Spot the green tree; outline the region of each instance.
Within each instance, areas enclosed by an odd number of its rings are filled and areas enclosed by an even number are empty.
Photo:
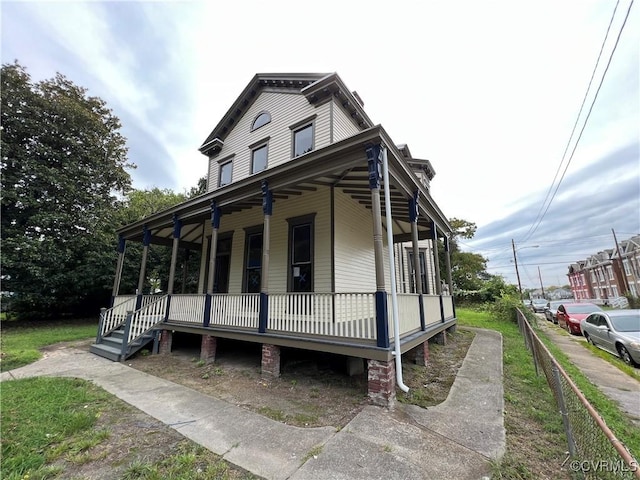
[[[88,95],[86,89],[75,85],[61,74],[45,81],[33,82],[25,68],[17,63],[2,65],[1,78],[1,186],[2,290],[11,293],[11,311],[22,317],[50,316],[65,313],[78,314],[97,309],[102,299],[108,298],[112,277],[112,260],[115,247],[114,214],[119,204],[118,197],[130,189],[131,179],[127,169],[135,167],[127,161],[126,139],[120,133],[120,122],[102,99]]]
[[[475,253],[461,251],[458,244],[458,238],[470,239],[474,237],[477,228],[476,224],[465,220],[452,217],[449,221],[453,231],[449,241],[449,248],[451,260],[452,280],[454,292],[463,291],[473,291],[481,289],[485,281],[489,280],[490,276],[486,271],[487,259],[480,255]],[[444,255],[440,255],[440,269],[445,279],[446,265]],[[443,246],[438,247],[443,251]]]
[[[139,221],[149,216],[162,211],[206,192],[206,177],[202,177],[186,194],[176,193],[169,189],[154,188],[143,190],[134,190],[128,193],[121,208],[117,214],[117,225],[122,226]],[[171,247],[151,244],[146,269],[147,273],[143,290],[145,294],[155,289],[166,290],[171,260]],[[124,294],[135,293],[138,283],[138,278],[142,253],[142,243],[128,242],[126,247],[125,262],[119,291]],[[177,275],[174,287],[176,292],[194,293],[197,288],[200,252],[189,251],[183,250],[178,258],[177,271],[182,272],[186,265],[187,276],[186,281],[182,275]]]

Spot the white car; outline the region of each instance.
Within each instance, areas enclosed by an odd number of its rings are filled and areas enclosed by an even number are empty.
[[[580,322],[582,333],[588,342],[608,352],[618,356],[626,363],[630,365],[640,365],[640,309],[626,309],[622,310],[601,311],[592,313]]]

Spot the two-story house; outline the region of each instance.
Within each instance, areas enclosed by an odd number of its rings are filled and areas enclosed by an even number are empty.
[[[357,370],[359,365],[368,371],[370,397],[377,403],[387,404],[395,398],[395,381],[402,353],[410,352],[423,359],[430,339],[457,325],[452,295],[448,242],[452,227],[428,191],[434,172],[429,160],[413,158],[407,146],[394,143],[382,126],[372,123],[357,93],[350,91],[337,74],[256,74],[198,149],[208,158],[207,193],[121,229],[112,306],[101,313],[98,337],[92,352],[121,361],[152,339],[160,353],[170,351],[173,331],[201,336],[201,359],[214,361],[217,343],[229,339],[262,344],[262,373],[279,376],[281,348],[293,348],[341,354]],[[144,295],[147,255],[150,244],[167,245],[173,251],[166,295]],[[198,292],[177,294],[173,291],[179,249],[188,249],[200,255]],[[142,242],[138,292],[119,292],[126,242]],[[447,272],[440,272],[439,263],[444,258]]]

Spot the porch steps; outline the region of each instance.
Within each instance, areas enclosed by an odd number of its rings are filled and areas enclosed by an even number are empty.
[[[115,361],[123,361],[130,357],[138,351],[146,346],[150,342],[154,340],[154,335],[150,333],[138,339],[127,346],[123,355],[124,328],[122,325],[119,329],[115,330],[108,335],[101,338],[101,342],[90,345],[90,352],[99,356]]]

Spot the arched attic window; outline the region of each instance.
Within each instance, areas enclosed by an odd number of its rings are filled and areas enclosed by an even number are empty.
[[[268,112],[264,111],[260,113],[259,113],[253,122],[251,129],[251,131],[253,131],[267,124],[271,121],[271,116]]]

